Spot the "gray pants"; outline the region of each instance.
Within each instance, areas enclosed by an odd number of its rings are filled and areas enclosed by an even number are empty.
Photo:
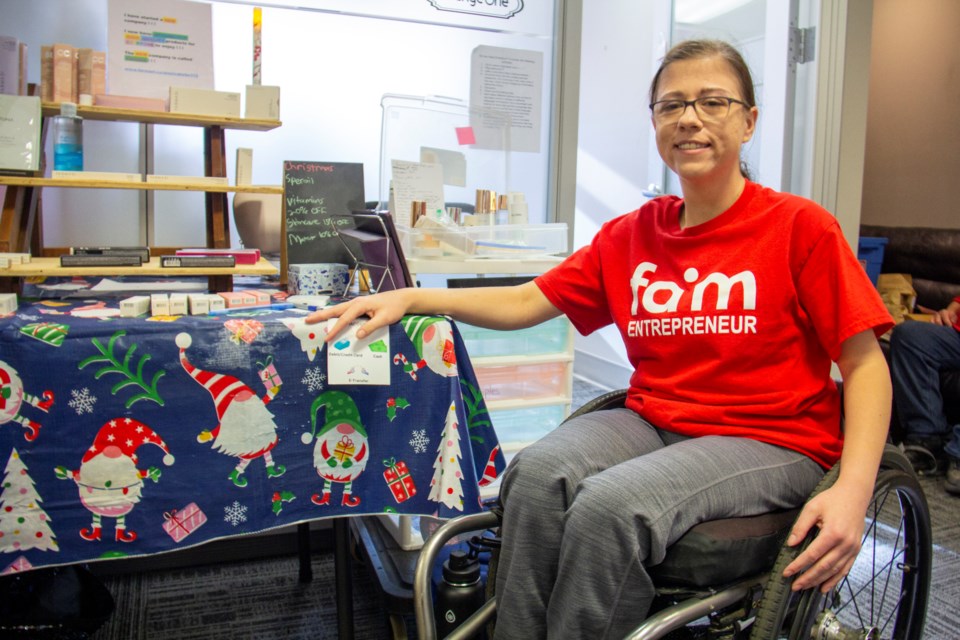
[[[505,473],[500,496],[504,502],[503,545],[497,578],[497,640],[549,638],[578,639],[622,638],[645,618],[655,590],[645,568],[663,561],[666,548],[697,522],[719,518],[751,515],[801,505],[824,473],[821,467],[802,454],[744,438],[723,437],[685,438],[651,426],[630,409],[617,409],[588,414],[568,422],[518,454]]]

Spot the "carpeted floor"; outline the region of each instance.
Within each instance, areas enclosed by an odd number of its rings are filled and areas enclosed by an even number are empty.
[[[298,559],[294,556],[217,564],[190,568],[109,576],[104,579],[116,602],[116,612],[90,640],[202,640],[287,639],[310,638],[316,640],[337,638],[333,558],[331,552],[313,554],[313,581],[304,585],[298,581]],[[921,480],[930,505],[935,551],[933,578],[925,638],[929,640],[951,640],[958,637],[960,626],[960,522],[957,516],[960,499],[946,495],[940,478]],[[355,637],[359,640],[380,640],[393,637],[376,584],[362,563],[353,562]],[[577,382],[574,403],[576,407],[605,390]],[[414,630],[408,618],[406,626],[412,638]]]
[[[116,609],[109,621],[92,636],[90,640],[155,640],[336,639],[338,635],[335,599],[333,554],[328,552],[314,554],[312,565],[314,576],[310,583],[300,583],[298,579],[298,559],[294,556],[229,563],[192,568],[105,577],[105,582],[114,597]],[[376,586],[365,568],[354,563],[353,577],[354,599],[354,631],[356,640],[382,640],[391,636],[388,620],[381,607]]]

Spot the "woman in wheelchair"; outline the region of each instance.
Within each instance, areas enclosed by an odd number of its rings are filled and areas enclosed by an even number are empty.
[[[741,168],[740,148],[753,137],[758,117],[752,78],[739,52],[719,41],[687,41],[674,46],[666,55],[650,86],[651,119],[662,160],[678,175],[684,197],[662,196],[604,224],[592,242],[534,281],[513,287],[469,289],[405,289],[359,298],[311,314],[308,323],[338,317],[326,340],[362,315],[370,316],[357,335],[397,321],[406,313],[440,313],[479,326],[505,330],[532,326],[564,313],[583,335],[615,323],[634,369],[624,407],[577,416],[518,454],[502,477],[502,548],[497,576],[497,638],[620,638],[645,617],[655,593],[647,568],[663,559],[666,548],[695,524],[708,520],[758,514],[802,505],[826,470],[842,459],[837,482],[804,504],[786,544],[795,546],[816,526],[820,533],[784,570],[796,589],[832,589],[850,570],[857,555],[887,433],[891,397],[889,373],[875,337],[892,327],[892,320],[833,216],[811,201],[754,184]],[[840,431],[841,400],[830,370],[834,361],[842,374],[844,426]]]

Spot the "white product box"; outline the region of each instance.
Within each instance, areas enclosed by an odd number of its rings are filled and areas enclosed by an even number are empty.
[[[68,180],[79,180],[125,182],[131,182],[138,183],[143,182],[143,175],[135,173],[96,171],[63,171],[53,170],[50,178]]]
[[[183,293],[172,293],[169,297],[169,311],[170,315],[187,315],[188,311],[188,307],[187,294]]]
[[[226,302],[224,298],[217,294],[209,294],[207,295],[209,306],[209,312],[225,310],[226,306]]]
[[[240,118],[241,112],[241,94],[237,92],[228,92],[186,87],[171,86],[169,96],[169,112],[174,113],[180,113]]]
[[[31,254],[27,253],[5,252],[0,254],[0,259],[6,260],[6,266],[8,267],[12,265],[26,264],[31,262]]]
[[[168,294],[162,293],[155,294],[151,294],[151,315],[155,316],[162,315],[170,315],[169,310],[169,298]]]
[[[121,317],[137,317],[147,313],[151,307],[151,300],[150,296],[142,295],[137,295],[121,300],[120,307]]]
[[[280,86],[255,85],[246,85],[244,117],[252,119],[280,120]]]
[[[236,153],[236,164],[235,162],[236,172],[235,183],[237,186],[242,185],[248,185],[252,184],[252,162],[253,148],[237,148]]]
[[[146,182],[151,183],[166,183],[183,184],[199,186],[229,186],[228,178],[224,177],[210,176],[186,176],[158,174],[150,174],[146,176]]]
[[[13,313],[18,308],[18,301],[16,293],[0,293],[0,313],[4,314]]]
[[[188,303],[190,315],[204,315],[210,312],[210,301],[207,294],[188,294]]]
[[[42,151],[40,146],[41,114],[41,105],[40,98],[35,96],[23,96],[0,94],[0,170],[23,172],[34,172],[39,170],[40,158]]]

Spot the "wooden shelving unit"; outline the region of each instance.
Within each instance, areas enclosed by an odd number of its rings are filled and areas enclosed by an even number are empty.
[[[159,257],[152,257],[149,262],[139,267],[112,267],[98,266],[76,267],[60,267],[59,257],[33,257],[29,263],[13,265],[5,269],[0,269],[0,276],[7,277],[80,276],[84,275],[117,276],[125,275],[146,276],[222,276],[245,275],[255,276],[276,274],[277,270],[273,264],[262,258],[254,265],[240,265],[230,268],[203,268],[161,267]]]
[[[237,192],[267,194],[283,194],[283,187],[276,185],[206,185],[190,182],[186,180],[182,182],[134,182],[126,181],[67,179],[32,177],[0,176],[0,185],[25,186],[42,188],[46,187],[111,189],[194,191],[213,193],[226,193]]]
[[[270,194],[283,194],[282,185],[208,185],[191,182],[188,177],[181,182],[133,182],[104,180],[56,179],[37,176],[0,176],[0,185],[6,186],[0,221],[0,252],[28,252],[36,256],[45,255],[39,227],[39,195],[42,188],[73,188],[198,191],[205,193],[206,225],[206,246],[210,248],[228,248],[230,242],[227,194],[234,192]],[[205,177],[226,177],[225,130],[269,131],[282,125],[280,121],[224,117],[86,106],[79,106],[77,115],[86,120],[129,122],[153,125],[199,126],[204,129],[204,157]],[[276,268],[264,260],[251,268],[242,266],[231,269],[166,269],[156,266],[115,268],[91,267],[62,269],[55,258],[38,258],[28,264],[0,270],[0,278],[16,278],[25,276],[94,274],[111,275],[176,275],[184,273],[209,276],[211,291],[229,291],[232,287],[232,275],[250,273],[265,275],[276,273]],[[42,113],[44,118],[42,141],[46,136],[49,118],[60,113],[59,103],[42,103]],[[43,273],[35,272],[42,267]]]

